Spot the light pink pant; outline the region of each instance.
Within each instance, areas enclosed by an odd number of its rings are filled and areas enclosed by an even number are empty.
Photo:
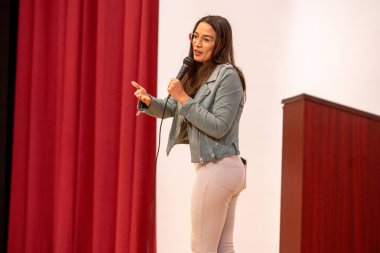
[[[203,165],[196,163],[196,179],[193,187],[191,205],[192,233],[192,253],[234,253],[233,242],[233,234],[235,211],[236,204],[239,193],[245,188],[245,183],[246,173],[245,168],[239,156],[231,156],[207,163]]]

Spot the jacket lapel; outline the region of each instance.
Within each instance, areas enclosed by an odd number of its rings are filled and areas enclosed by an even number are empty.
[[[214,70],[210,76],[207,80],[204,85],[201,86],[201,87],[194,98],[196,102],[200,103],[203,99],[211,93],[211,91],[208,85],[208,83],[213,82],[215,82],[219,73],[219,71],[222,65],[218,65]]]

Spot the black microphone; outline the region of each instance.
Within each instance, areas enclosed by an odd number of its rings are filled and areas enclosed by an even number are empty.
[[[189,57],[184,58],[182,67],[181,68],[176,78],[176,79],[181,80],[184,76],[188,70],[194,63],[195,62],[194,59],[188,56]]]
[[[177,75],[176,79],[181,80],[184,76],[186,73],[194,63],[195,62],[194,59],[188,56],[189,57],[185,57],[183,61],[183,64],[178,74]],[[169,99],[171,95],[169,94],[167,98],[168,99]]]

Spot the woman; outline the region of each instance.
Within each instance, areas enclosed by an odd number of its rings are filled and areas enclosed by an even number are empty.
[[[136,89],[135,95],[139,101],[138,107],[140,111],[152,116],[160,118],[173,117],[172,125],[167,148],[167,155],[175,144],[183,143],[190,144],[191,162],[195,164],[196,178],[193,188],[191,204],[192,234],[192,253],[199,253],[214,252],[221,253],[234,252],[233,245],[233,231],[236,202],[239,194],[245,187],[245,170],[244,159],[239,157],[239,123],[245,100],[245,82],[242,72],[235,66],[234,61],[232,38],[232,29],[227,19],[219,16],[207,16],[200,19],[196,24],[190,36],[190,47],[189,54],[195,61],[181,81],[174,78],[170,80],[167,90],[170,95],[169,99],[158,99],[150,96],[144,88],[135,82],[131,83]]]

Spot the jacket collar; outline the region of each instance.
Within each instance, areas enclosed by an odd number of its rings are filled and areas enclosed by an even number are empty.
[[[217,78],[219,73],[222,66],[223,65],[217,65],[212,73],[205,83],[205,84],[201,86],[195,97],[195,99],[197,102],[201,102],[205,97],[209,95],[211,91],[207,84],[211,82],[217,81],[216,80]]]
[[[217,65],[214,70],[210,76],[207,80],[206,83],[207,83],[211,82],[216,81],[217,77],[222,66],[222,64],[218,65]]]

